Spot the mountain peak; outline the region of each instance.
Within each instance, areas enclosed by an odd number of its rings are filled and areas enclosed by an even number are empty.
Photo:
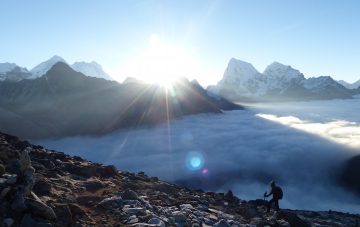
[[[253,65],[251,63],[244,61],[234,58],[231,58],[228,64],[228,68],[230,66],[241,67],[245,67],[250,68],[256,71],[257,73],[257,71]]]
[[[0,63],[0,81],[8,80],[13,81],[19,81],[23,79],[27,79],[30,75],[31,76],[30,72],[25,68],[19,66],[14,63]]]
[[[336,81],[340,84],[349,89],[356,89],[360,87],[360,79],[352,83],[347,82],[347,81],[342,80]]]
[[[274,62],[270,64],[267,68],[271,67],[269,68],[276,68],[274,67],[281,68],[289,68],[290,67],[291,69],[291,66],[280,63],[281,62],[274,61]]]
[[[0,63],[0,74],[3,74],[13,70],[13,69],[18,66],[14,63],[10,63],[6,62],[7,63]]]
[[[277,78],[288,81],[294,79],[302,80],[305,79],[303,74],[298,70],[293,68],[289,65],[285,65],[276,61],[274,62],[268,66],[266,68],[263,73],[263,75],[264,75],[271,78]]]
[[[60,62],[58,61],[65,62],[65,61],[61,56],[55,55],[48,60],[48,61],[52,61],[55,62],[53,61]]]
[[[113,80],[103,69],[101,65],[94,61],[90,62],[85,62],[81,61],[83,62],[76,62],[70,66],[75,70],[75,71],[83,73],[84,75],[98,78],[102,78],[108,80]]]
[[[231,77],[234,75],[239,75],[243,77],[244,79],[248,79],[254,76],[259,74],[259,73],[252,64],[235,58],[231,58],[229,62],[226,70],[224,76],[228,77],[230,76]]]
[[[31,70],[32,75],[31,79],[34,79],[42,76],[47,73],[47,71],[51,69],[56,63],[61,62],[66,63],[66,61],[61,57],[57,55],[55,55],[49,59],[48,60],[43,62],[36,66],[32,69]]]

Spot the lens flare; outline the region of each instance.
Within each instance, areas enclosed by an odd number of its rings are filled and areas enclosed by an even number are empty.
[[[197,168],[201,165],[201,161],[199,157],[193,157],[192,159],[191,157],[190,164],[193,168]]]
[[[204,160],[203,155],[199,152],[189,152],[186,157],[186,165],[189,170],[197,170],[201,169],[204,165]]]
[[[209,170],[206,168],[205,167],[202,171],[202,172],[204,175],[208,174]]]

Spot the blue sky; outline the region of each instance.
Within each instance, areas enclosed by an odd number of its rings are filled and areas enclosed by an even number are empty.
[[[14,62],[29,69],[56,54],[61,56],[71,63],[75,61],[98,61],[108,73],[120,80],[128,76],[134,76],[128,67],[130,63],[141,67],[146,58],[139,57],[151,44],[151,37],[155,36],[163,44],[184,53],[183,58],[189,58],[196,63],[196,74],[191,77],[197,77],[203,85],[213,84],[220,80],[230,58],[233,57],[250,62],[261,72],[266,66],[275,61],[290,65],[304,73],[306,77],[325,75],[330,75],[337,79],[344,79],[350,82],[360,79],[360,13],[360,1],[304,0],[300,1],[274,0],[264,0],[232,1],[228,0],[210,1],[160,1],[108,0],[100,1],[90,0],[62,1],[28,0],[1,0],[0,5],[0,26],[1,30],[0,41],[0,62]]]

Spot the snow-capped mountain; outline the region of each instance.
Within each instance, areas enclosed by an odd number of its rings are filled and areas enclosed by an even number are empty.
[[[35,79],[44,75],[52,68],[52,66],[59,62],[62,62],[66,63],[66,61],[61,57],[56,55],[54,56],[48,60],[39,64],[32,69],[31,70],[32,75],[30,79]]]
[[[18,81],[24,79],[26,79],[31,76],[31,74],[26,68],[20,67],[14,63],[0,63],[0,81],[8,80],[11,81]]]
[[[318,77],[312,77],[302,81],[303,86],[308,90],[315,91],[320,91],[330,87],[339,88],[345,87],[339,84],[329,76],[322,76]]]
[[[353,93],[343,86],[338,83],[329,76],[325,76],[306,79],[300,71],[289,66],[276,62],[273,63],[267,67],[263,73],[260,73],[249,63],[232,58],[229,62],[222,79],[217,85],[208,87],[209,91],[234,101],[261,100],[291,100],[314,99],[341,98],[348,98],[352,97]]]
[[[14,69],[17,65],[14,63],[0,63],[0,74],[4,74]]]
[[[62,57],[56,55],[51,58],[39,64],[29,71],[26,68],[20,67],[14,63],[0,63],[0,81],[4,81],[4,80],[16,82],[25,79],[35,79],[40,77],[46,74],[56,63],[61,62],[68,64]],[[76,62],[70,66],[73,69],[78,72],[80,72],[87,76],[99,78],[103,78],[107,80],[113,80],[103,69],[101,65],[94,61],[90,62]]]
[[[102,66],[96,62],[92,61],[94,62],[87,63],[89,62],[76,62],[70,66],[70,67],[74,69],[75,71],[80,72],[87,76],[99,78],[103,78],[107,80],[113,80],[102,68]],[[48,60],[43,62],[36,66],[31,70],[32,76],[28,79],[35,79],[40,77],[46,74],[56,63],[61,62],[68,64],[62,57],[56,55],[54,56]]]
[[[75,70],[75,71],[80,72],[87,76],[99,78],[103,78],[107,80],[114,80],[103,70],[101,65],[94,61],[91,62],[76,62],[70,66]]]
[[[266,78],[267,83],[266,86],[267,92],[277,90],[281,92],[285,89],[289,87],[291,83],[298,83],[306,79],[305,78],[304,76],[300,71],[295,69],[290,66],[284,65],[280,63],[276,62],[274,62],[266,68],[263,74]]]
[[[349,89],[356,89],[360,87],[360,79],[358,80],[357,81],[353,83],[349,83],[343,80],[336,81],[338,82],[338,83]]]
[[[214,87],[209,88],[210,91],[216,94],[225,94],[229,99],[236,100],[237,97],[257,97],[266,94],[266,82],[265,76],[260,73],[254,68],[252,64],[239,60],[232,58],[229,62],[227,67],[225,71],[223,79]]]

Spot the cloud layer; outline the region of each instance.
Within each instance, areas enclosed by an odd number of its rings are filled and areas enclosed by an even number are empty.
[[[271,179],[275,179],[284,189],[284,197],[281,207],[300,209],[358,211],[360,207],[360,199],[337,185],[336,179],[342,164],[347,158],[360,153],[357,139],[360,121],[359,117],[360,99],[354,100],[344,100],[256,105],[250,107],[245,111],[233,111],[222,114],[202,114],[173,121],[169,126],[165,124],[154,128],[146,128],[135,130],[124,130],[101,137],[76,137],[57,140],[36,141],[44,146],[63,151],[73,155],[80,155],[91,160],[108,164],[114,164],[122,170],[135,171],[144,171],[149,175],[158,176],[163,179],[205,189],[222,191],[232,189],[240,198],[247,199],[261,198]]]
[[[269,120],[297,129],[320,136],[338,143],[346,145],[355,149],[360,149],[360,124],[343,120],[339,120],[323,123],[319,123],[307,121],[302,120],[296,117],[291,116],[285,117],[280,117],[275,115],[269,114],[257,114],[256,116]]]

